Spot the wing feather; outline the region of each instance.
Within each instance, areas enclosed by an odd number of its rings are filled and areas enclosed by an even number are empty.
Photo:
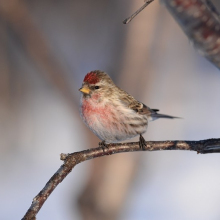
[[[180,118],[178,117],[162,114],[159,114],[158,111],[160,110],[156,109],[152,109],[147,106],[141,102],[140,102],[137,100],[135,98],[124,91],[123,90],[119,90],[121,91],[121,96],[120,101],[127,107],[133,110],[138,114],[143,115],[145,115],[153,120],[160,118],[167,118],[171,119],[176,118]]]

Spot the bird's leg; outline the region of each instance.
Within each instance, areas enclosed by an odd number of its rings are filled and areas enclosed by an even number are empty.
[[[104,140],[100,142],[99,143],[99,148],[100,146],[103,150],[104,153],[106,148],[107,150],[108,148],[108,147]]]
[[[143,150],[144,150],[145,145],[146,147],[146,142],[143,136],[140,134],[139,143],[140,149]]]

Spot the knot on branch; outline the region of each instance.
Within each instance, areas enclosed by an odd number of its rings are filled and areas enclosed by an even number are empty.
[[[61,160],[65,161],[68,156],[68,154],[61,153],[60,156],[60,160]]]

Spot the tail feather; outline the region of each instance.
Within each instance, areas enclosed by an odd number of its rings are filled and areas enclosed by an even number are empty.
[[[179,117],[177,117],[164,114],[159,114],[155,112],[156,113],[152,113],[151,116],[153,121],[154,120],[161,118],[173,119],[177,118],[182,119]]]

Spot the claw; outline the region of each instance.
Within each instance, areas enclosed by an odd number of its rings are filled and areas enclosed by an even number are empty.
[[[107,150],[108,148],[108,147],[105,142],[104,140],[100,142],[99,143],[99,148],[100,146],[103,150],[104,153],[106,148]]]
[[[146,146],[146,142],[143,136],[140,134],[139,143],[140,149],[143,150],[144,150],[144,149]]]

